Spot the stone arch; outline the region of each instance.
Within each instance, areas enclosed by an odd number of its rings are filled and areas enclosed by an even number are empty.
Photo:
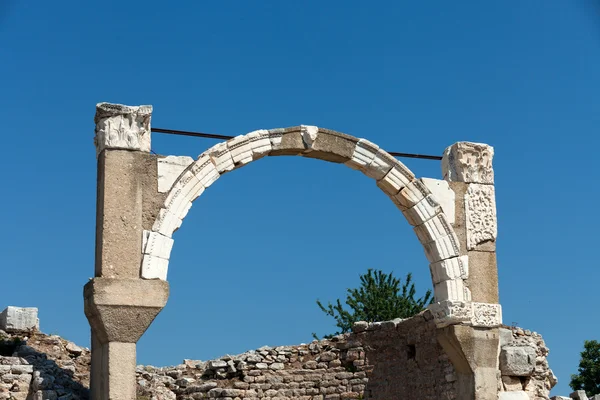
[[[464,282],[467,277],[468,255],[461,256],[459,240],[442,206],[444,202],[432,193],[423,179],[418,179],[404,164],[372,142],[327,129],[303,125],[288,128],[254,131],[215,145],[204,152],[195,161],[188,157],[184,164],[189,163],[180,174],[176,175],[150,231],[143,231],[141,278],[166,280],[170,254],[173,244],[172,234],[180,227],[193,202],[197,198],[222,175],[266,156],[298,155],[343,164],[366,175],[375,180],[377,185],[393,202],[413,228],[430,264],[436,302],[449,301],[470,301],[470,293]],[[454,201],[447,207],[454,207]]]

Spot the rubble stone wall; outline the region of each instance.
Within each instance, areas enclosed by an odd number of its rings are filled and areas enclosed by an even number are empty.
[[[234,356],[227,355],[211,361],[185,360],[181,365],[168,367],[137,366],[137,400],[192,400],[209,398],[229,400],[258,399],[278,400],[373,399],[397,400],[458,399],[456,370],[437,341],[437,330],[431,311],[425,311],[413,318],[369,324],[365,322],[355,323],[354,332],[319,341],[293,346],[265,347]],[[35,332],[0,332],[0,400],[89,400],[90,351],[54,335]],[[519,328],[500,328],[500,347],[498,376],[499,400],[516,399],[547,400],[549,392],[556,380],[546,361],[548,350],[540,334]]]
[[[423,400],[456,399],[454,368],[438,343],[436,337],[436,327],[430,312],[425,312],[410,319],[371,324],[357,323],[354,333],[340,335],[330,339],[297,346],[265,347],[236,356],[227,356],[209,362],[187,361],[183,365],[165,368],[137,367],[139,395],[150,398],[153,393],[160,392],[165,398],[190,400],[206,398],[229,399],[350,399]],[[171,391],[176,397],[168,396]]]

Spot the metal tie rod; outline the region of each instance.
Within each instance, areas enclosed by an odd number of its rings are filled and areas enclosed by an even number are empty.
[[[220,139],[225,140],[232,139],[234,136],[223,135],[207,133],[196,132],[176,130],[170,129],[156,128],[152,127],[150,131],[157,133],[179,135],[197,137],[216,139]],[[389,152],[389,154],[396,157],[413,158],[419,159],[438,160],[442,160],[442,156],[426,155],[409,153],[393,152]]]

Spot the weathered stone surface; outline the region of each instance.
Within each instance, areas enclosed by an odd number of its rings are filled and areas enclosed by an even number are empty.
[[[157,157],[158,183],[158,193],[167,193],[171,188],[173,184],[185,169],[194,161],[193,158],[186,156],[169,156],[165,157]]]
[[[0,330],[8,332],[26,332],[39,329],[38,308],[28,308],[9,306],[0,313]]]
[[[501,376],[504,391],[522,391],[523,389],[523,385],[521,381],[520,377],[508,376]]]
[[[574,392],[573,391],[570,395],[570,398],[577,400],[588,400],[588,398],[584,390],[578,390]]]
[[[491,304],[487,303],[473,302],[472,307],[473,316],[471,321],[471,325],[475,327],[486,327],[491,328],[500,326],[502,323],[502,310],[500,304]]]
[[[500,369],[503,375],[512,376],[529,376],[534,372],[536,357],[536,353],[534,348],[526,346],[504,346],[500,353]]]
[[[152,106],[147,105],[141,106],[127,106],[118,104],[104,103],[99,103],[96,107],[96,114],[95,118],[96,128],[95,143],[98,156],[105,148],[116,149],[138,150],[146,152],[150,152],[151,141],[150,132],[150,125],[152,110]]]
[[[512,391],[510,392],[500,392],[499,395],[499,400],[531,400],[527,393],[523,391]]]
[[[496,207],[494,186],[490,185],[476,184],[470,184],[465,195],[467,248],[469,250],[476,249],[479,244],[486,242],[494,242],[497,237],[497,230]],[[495,246],[491,250],[495,250]]]
[[[485,144],[466,142],[458,142],[447,148],[444,153],[442,161],[442,174],[445,180],[460,182],[490,184],[494,184],[494,174],[492,165],[492,161],[494,153],[493,147]]]
[[[318,133],[315,134],[315,127],[307,126],[303,126],[302,129],[303,142],[306,149],[303,155],[310,158],[317,158],[326,161],[338,163],[346,163],[352,159],[358,139],[348,135],[328,129],[318,128]]]
[[[493,252],[468,251],[469,269],[468,285],[471,291],[474,301],[493,304],[499,302],[498,287],[498,276],[496,260],[496,254]]]

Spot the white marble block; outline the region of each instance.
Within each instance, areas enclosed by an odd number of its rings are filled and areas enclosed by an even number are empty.
[[[385,192],[389,197],[393,197],[397,195],[401,189],[402,189],[411,182],[415,178],[411,171],[398,161],[383,178],[377,181],[377,186]]]
[[[430,264],[430,268],[433,282],[435,284],[445,280],[458,279],[468,279],[468,256],[460,256],[447,259]]]
[[[436,303],[444,300],[459,301],[469,301],[467,290],[461,277],[456,279],[444,280],[434,285],[434,296]]]
[[[151,231],[143,230],[143,254],[148,254],[158,258],[169,259],[172,248],[174,241],[172,238],[162,235],[160,233]]]
[[[428,243],[438,238],[451,234],[453,230],[445,214],[446,213],[439,213],[426,221],[422,224],[413,228],[419,240],[423,244]]]
[[[470,325],[472,320],[473,313],[472,310],[472,302],[443,300],[443,301],[434,303],[428,307],[432,313],[437,327],[439,328],[451,325],[458,324]]]
[[[407,209],[412,207],[423,200],[426,197],[432,194],[425,184],[423,182],[422,178],[412,181],[395,196],[394,196],[397,201],[403,206]]]
[[[499,327],[502,323],[502,309],[500,304],[495,304],[472,302],[472,311],[473,315],[472,318],[471,325],[475,327]]]
[[[441,207],[434,198],[430,195],[428,195],[412,207],[404,211],[403,213],[410,225],[415,226],[421,225],[438,214],[442,213]]]
[[[143,256],[141,271],[141,279],[159,279],[165,281],[167,280],[167,277],[169,260],[161,258],[147,254]]]
[[[169,156],[157,159],[158,181],[158,193],[167,193],[177,179],[186,168],[194,161],[191,157],[185,156]]]
[[[466,142],[458,142],[447,148],[444,153],[442,161],[442,173],[445,180],[456,182],[476,183],[489,184],[494,184],[494,174],[492,164],[494,148],[486,144]]]
[[[152,106],[148,105],[138,106],[129,106],[117,104],[105,103],[99,103],[96,107],[95,124],[96,122],[95,137],[96,152],[98,156],[105,148],[114,149],[118,149],[137,150],[146,152],[150,152],[151,146],[151,135],[150,126],[152,110]]]
[[[202,156],[196,160],[192,166],[191,165],[190,171],[194,176],[202,185],[205,189],[212,185],[220,176],[220,175],[214,164],[208,156]]]
[[[479,244],[490,241],[495,241],[497,237],[497,221],[496,212],[495,193],[494,186],[481,184],[469,184],[465,197],[466,228],[467,238],[467,248],[470,250],[474,249]]]
[[[366,168],[362,169],[363,173],[369,177],[378,181],[385,177],[395,164],[396,164],[397,160],[386,152],[380,148],[375,155],[373,159]]]
[[[269,138],[269,134],[268,130],[258,130],[248,133],[247,135],[250,139],[252,150],[252,156],[254,161],[268,155],[271,152],[272,148],[271,142]]]
[[[429,178],[421,178],[423,183],[442,208],[450,223],[454,225],[455,219],[455,193],[450,187],[447,181]]]
[[[7,332],[28,332],[34,330],[39,330],[38,308],[27,308],[8,306],[0,315],[0,330],[3,330]]]
[[[353,169],[363,171],[369,166],[375,157],[380,147],[365,139],[359,139],[353,152],[352,159],[344,164]]]
[[[219,174],[223,174],[234,169],[234,163],[230,152],[226,142],[222,142],[215,145],[198,157],[201,158],[205,154],[209,156]]]
[[[453,231],[451,234],[438,238],[431,242],[423,244],[426,256],[430,263],[432,263],[459,256],[460,254],[460,249],[458,239]]]
[[[250,138],[246,135],[241,135],[227,141],[227,145],[231,154],[233,161],[236,167],[245,165],[253,160],[253,153],[252,146]]]

